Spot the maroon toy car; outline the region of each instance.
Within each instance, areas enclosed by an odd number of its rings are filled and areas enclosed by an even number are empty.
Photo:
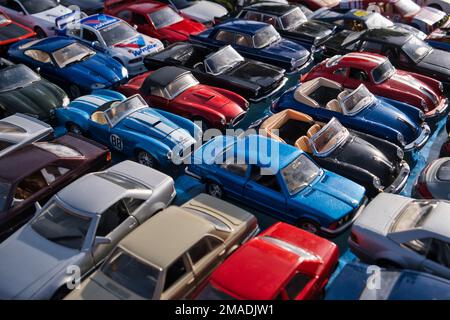
[[[106,0],[104,5],[105,7],[104,13],[118,17],[137,27],[137,31],[141,33],[161,40],[165,46],[172,43],[180,41],[187,41],[190,35],[194,35],[203,31],[207,28],[202,24],[182,16],[169,6],[155,1],[141,0]]]
[[[107,148],[84,138],[66,135],[56,139],[48,139],[52,131],[51,127],[33,118],[20,114],[0,120],[0,171],[0,241],[29,219],[34,212],[36,202],[45,203],[51,196],[62,188],[86,173],[100,169],[110,162],[111,156]],[[47,133],[45,141],[43,137]]]
[[[443,88],[441,82],[426,76],[400,70],[394,68],[388,59],[384,56],[372,53],[355,52],[340,56],[335,56],[326,60],[312,68],[310,72],[302,77],[302,81],[308,81],[320,77],[324,77],[343,84],[347,88],[356,89],[360,84],[364,84],[373,94],[395,100],[403,102],[416,107],[423,111],[426,117],[433,122],[440,119],[447,114],[448,102],[443,93]]]
[[[139,93],[146,101],[151,106],[170,112],[174,113],[194,121],[202,123],[202,129],[215,128],[222,130],[228,127],[235,127],[244,117],[248,108],[249,104],[243,97],[230,91],[220,88],[200,84],[191,72],[178,67],[168,66],[152,72],[145,73],[134,78],[126,84],[119,87],[117,90],[127,96],[131,96]]]

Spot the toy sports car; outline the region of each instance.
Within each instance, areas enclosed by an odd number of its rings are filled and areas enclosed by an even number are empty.
[[[305,70],[312,62],[312,55],[302,46],[295,42],[282,38],[272,25],[262,22],[237,19],[233,19],[215,26],[197,35],[190,36],[190,41],[217,49],[229,44],[235,48],[242,56],[275,65],[285,69],[291,72],[297,72],[301,70]]]
[[[221,264],[212,274],[197,296],[197,300],[232,300],[236,299],[245,300],[306,300],[319,299],[324,295],[325,287],[334,269],[338,266],[339,251],[338,247],[330,241],[284,223],[277,223],[246,243]]]
[[[450,200],[450,157],[445,157],[436,160],[430,163],[419,173],[413,189],[412,195],[414,198],[425,199],[437,199]]]
[[[55,108],[68,105],[70,101],[65,92],[56,85],[42,78],[28,67],[22,64],[17,65],[13,64],[7,60],[0,58],[0,119],[9,115],[15,114],[17,112],[30,115],[48,123],[54,124],[55,116]]]
[[[319,21],[309,20],[301,10],[300,8],[294,5],[282,4],[274,2],[259,2],[253,5],[245,7],[242,10],[237,16],[238,18],[269,23],[275,27],[282,37],[298,42],[310,48],[318,42],[332,34],[335,28],[335,26],[325,23]]]
[[[224,88],[234,92],[253,102],[259,102],[276,93],[283,88],[287,80],[284,69],[261,62],[244,58],[232,47],[228,45],[217,50],[206,47],[202,45],[186,43],[177,43],[172,45],[160,52],[146,57],[144,61],[146,66],[151,70],[166,66],[175,66],[183,68],[189,71],[203,84]]]
[[[199,22],[203,24],[208,27],[211,27],[212,25],[229,17],[229,14],[226,8],[220,4],[209,1],[203,0],[194,1],[186,0],[179,0],[175,1],[169,0],[161,0],[160,2],[171,5],[172,7],[182,15]]]
[[[2,0],[0,3],[0,10],[5,13],[15,21],[24,25],[32,29],[40,39],[41,38],[54,35],[57,31],[56,24],[58,17],[62,25],[72,21],[79,20],[84,14],[79,11],[74,11],[60,4],[59,0]]]
[[[57,116],[61,124],[65,126],[69,132],[77,134],[87,134],[93,139],[118,151],[142,164],[151,167],[165,166],[173,162],[180,162],[189,155],[197,141],[200,140],[202,134],[201,129],[189,120],[167,112],[153,109],[149,107],[141,96],[137,95],[127,98],[118,92],[107,90],[98,90],[91,95],[83,96],[74,100],[66,107],[57,109]]]
[[[174,113],[191,120],[201,125],[203,131],[212,127],[223,130],[229,127],[234,127],[245,117],[249,104],[245,99],[238,95],[225,89],[200,84],[191,72],[181,68],[168,66],[133,78],[128,84],[121,86],[118,90],[127,96],[131,96],[139,93],[146,101],[151,106],[170,112]]]
[[[65,37],[51,37],[38,40],[25,40],[12,46],[8,52],[10,59],[15,62],[25,64],[32,68],[37,69],[42,76],[64,88],[71,98],[75,98],[83,94],[87,94],[96,89],[108,88],[115,87],[121,83],[125,83],[128,79],[128,72],[120,63],[106,55],[95,51],[75,40]]]
[[[312,233],[319,233],[333,236],[341,233],[353,223],[366,203],[365,191],[363,187],[348,179],[321,168],[311,160],[307,154],[294,147],[260,135],[253,135],[249,134],[239,138],[230,136],[219,136],[211,140],[195,151],[193,158],[186,171],[190,175],[206,183],[206,190],[209,194],[218,198],[229,196],[254,208],[260,212],[264,212],[279,220],[295,225]]]
[[[36,35],[34,31],[20,24],[10,20],[4,13],[0,12],[0,54],[5,54],[9,46],[10,45],[21,40],[33,37]]]
[[[33,218],[0,245],[0,254],[5,258],[0,265],[0,299],[21,299],[25,300],[60,299],[66,295],[70,288],[67,284],[70,278],[67,272],[69,266],[78,266],[81,279],[98,266],[116,246],[118,242],[144,222],[171,203],[176,194],[173,179],[165,174],[130,161],[124,161],[104,171],[87,174],[67,186],[56,194],[41,208],[39,204]],[[59,172],[52,171],[49,179]],[[11,282],[11,278],[20,280]]]
[[[137,31],[141,33],[161,40],[165,46],[178,41],[187,41],[190,34],[196,34],[204,31],[207,27],[200,23],[187,18],[176,12],[171,6],[163,4],[159,2],[148,0],[106,0],[104,13],[119,17],[131,25],[137,26]]]
[[[338,55],[332,57],[313,67],[307,75],[302,76],[302,82],[311,80],[315,78],[322,77],[341,83],[344,87],[354,89],[363,83],[369,91],[376,95],[406,103],[415,107],[423,111],[428,121],[435,122],[440,119],[448,113],[448,100],[444,95],[442,83],[430,77],[414,73],[396,69],[386,57],[381,55],[367,52],[354,52],[342,56]]]
[[[428,36],[425,41],[431,46],[438,49],[448,51],[450,51],[450,27],[446,28],[440,28],[435,30],[431,33]]]
[[[418,29],[403,23],[396,23],[383,16],[377,12],[373,12],[357,9],[353,9],[344,13],[341,13],[326,9],[315,11],[310,17],[311,20],[317,20],[335,25],[339,31],[343,30],[362,31],[368,29],[388,28],[392,29],[396,29],[409,32],[422,40],[426,38],[426,34]]]
[[[322,167],[352,180],[365,187],[368,195],[374,196],[381,192],[399,193],[405,187],[410,171],[409,165],[403,159],[404,154],[401,148],[385,140],[355,131],[349,130],[342,126],[335,117],[327,124],[316,122],[309,116],[293,110],[288,109],[267,118],[259,127],[259,132],[279,141],[295,146],[308,154]]]
[[[67,135],[54,139],[48,137],[52,132],[52,128],[36,119],[20,114],[16,114],[0,121],[0,242],[32,216],[35,206],[35,202],[47,199],[61,188],[87,172],[101,168],[110,162],[111,156],[107,148],[86,139]]]
[[[409,152],[422,148],[429,139],[431,131],[428,125],[423,122],[425,118],[423,113],[418,109],[403,103],[375,96],[362,84],[355,90],[347,90],[339,83],[323,78],[317,78],[290,89],[274,102],[271,109],[275,113],[287,109],[293,109],[311,116],[315,121],[328,122],[335,116],[345,127],[385,139],[404,148],[405,152]]]
[[[98,14],[87,17],[77,22],[68,24],[60,30],[60,34],[65,35],[80,40],[97,51],[101,52],[113,58],[126,67],[130,75],[135,75],[147,71],[143,63],[143,59],[146,55],[155,53],[163,49],[163,45],[161,41],[139,33],[126,22],[118,18],[103,14]]]
[[[322,53],[324,57],[331,57],[337,54],[343,54],[356,51],[376,53],[387,56],[392,64],[399,69],[425,75],[434,79],[442,82],[445,92],[450,92],[450,52],[432,48],[425,42],[419,39],[410,33],[396,30],[384,29],[373,29],[360,32],[354,32],[345,30],[332,36],[321,44],[324,49]]]

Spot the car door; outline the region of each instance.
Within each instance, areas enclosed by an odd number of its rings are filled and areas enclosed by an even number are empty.
[[[164,279],[163,292],[161,296],[161,300],[179,300],[188,297],[195,289],[195,276],[187,254],[184,254],[179,258],[170,266],[165,270]]]
[[[371,85],[369,76],[365,70],[359,68],[355,68],[351,67],[353,68],[349,68],[348,76],[343,84],[344,84],[344,87],[349,88],[356,88],[361,84],[363,84],[370,90]]]
[[[449,242],[434,238],[430,239],[430,245],[426,254],[426,259],[422,262],[422,267],[424,271],[449,279],[450,279],[450,244]]]
[[[111,133],[111,129],[108,123],[101,123],[94,121],[90,118],[88,121],[89,130],[88,130],[94,140],[98,141],[107,146],[111,146],[115,149],[120,151],[123,149],[122,142],[120,138],[115,139]]]
[[[241,199],[243,193],[244,187],[248,179],[247,176],[248,167],[247,164],[240,164],[234,156],[230,156],[225,160],[223,164],[216,165],[216,176],[227,194],[231,196],[236,198]]]

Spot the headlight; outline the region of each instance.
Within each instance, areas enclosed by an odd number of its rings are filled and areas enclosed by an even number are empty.
[[[442,94],[444,92],[444,88],[442,82],[439,82],[439,89],[441,92]]]
[[[425,101],[422,99],[421,102],[421,106],[424,110],[424,111],[428,112],[429,110],[427,105]]]
[[[96,84],[91,85],[91,89],[93,90],[97,89],[101,89],[105,88],[105,85],[100,83],[96,83]]]
[[[123,66],[122,65],[121,70],[122,75],[124,78],[128,77],[128,70]]]
[[[172,151],[169,151],[167,154],[167,158],[168,160],[172,159],[172,154],[173,156]]]
[[[70,98],[69,100],[68,96],[66,96],[63,98],[62,105],[63,107],[67,107],[70,103]]]
[[[378,177],[374,177],[373,180],[373,184],[374,188],[380,190],[381,188],[381,182],[379,178]]]
[[[404,157],[404,151],[402,149],[398,148],[397,151],[397,155],[401,161]]]
[[[397,134],[397,139],[399,143],[403,146],[407,145],[406,144],[406,142],[403,135],[400,133]]]

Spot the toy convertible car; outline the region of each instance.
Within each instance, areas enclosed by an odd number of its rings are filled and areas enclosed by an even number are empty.
[[[117,92],[106,90],[98,90],[94,94],[81,97],[72,101],[67,107],[57,109],[57,116],[59,120],[69,131],[75,134],[87,134],[93,139],[131,158],[136,159],[139,163],[151,167],[165,166],[174,162],[178,162],[189,156],[196,143],[201,137],[202,133],[201,129],[189,120],[167,112],[150,108],[139,94],[128,98]]]
[[[335,116],[346,128],[352,129],[385,139],[402,147],[407,152],[413,151],[422,148],[429,139],[431,131],[428,125],[423,122],[425,118],[423,113],[416,108],[396,101],[374,96],[363,84],[353,91],[345,89],[341,84],[324,78],[317,78],[290,89],[274,102],[271,109],[275,113],[287,109],[293,109],[311,116],[315,121],[328,122]]]
[[[287,109],[268,118],[261,124],[259,132],[279,141],[295,146],[308,154],[322,167],[352,180],[365,187],[368,195],[374,196],[381,192],[399,193],[405,187],[410,171],[409,165],[403,159],[403,152],[401,148],[382,139],[351,130],[346,130],[335,117],[327,124],[316,122],[310,117],[297,111]]]
[[[148,69],[154,70],[164,66],[175,66],[183,68],[191,72],[202,84],[225,88],[236,93],[253,102],[259,102],[276,93],[283,88],[287,80],[284,69],[261,62],[244,58],[232,47],[228,45],[216,50],[202,45],[186,43],[177,43],[168,47],[162,51],[153,55],[150,55],[145,58],[145,64]]]
[[[241,138],[226,136],[219,136],[206,143],[195,152],[191,163],[187,169],[187,173],[206,183],[206,189],[209,194],[219,198],[226,195],[243,202],[247,205],[271,215],[276,219],[290,223],[313,233],[321,233],[329,235],[337,235],[349,227],[359,214],[366,202],[365,191],[363,187],[345,178],[321,168],[312,161],[306,153],[292,146],[258,135],[247,135]],[[266,153],[261,152],[266,145]]]
[[[229,127],[235,127],[245,117],[249,104],[244,98],[230,91],[221,88],[204,85],[200,85],[196,78],[189,71],[176,67],[164,67],[152,72],[146,73],[132,79],[128,84],[121,86],[118,90],[128,96],[140,94],[146,101],[150,105],[163,110],[174,113],[200,124],[203,132],[210,128],[216,128],[223,130]]]

